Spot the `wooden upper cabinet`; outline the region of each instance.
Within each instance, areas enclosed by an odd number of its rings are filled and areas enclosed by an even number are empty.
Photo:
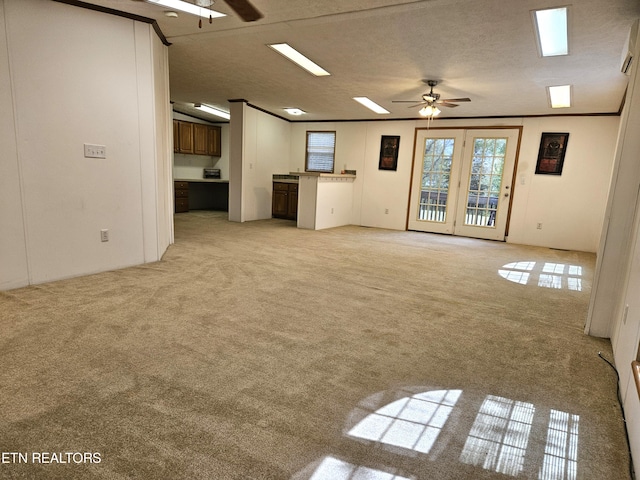
[[[181,121],[178,121],[178,152],[181,153],[194,154],[194,146],[193,123]]]
[[[179,121],[177,120],[173,120],[173,149],[174,153],[179,153]]]
[[[221,127],[215,126],[209,126],[208,129],[208,137],[207,154],[213,156],[221,156]]]
[[[208,155],[209,139],[209,128],[207,125],[195,123],[193,126],[193,134],[194,138],[193,153],[201,155]]]
[[[221,127],[189,122],[178,120],[173,120],[174,148],[175,153],[193,154],[215,156],[221,156]]]

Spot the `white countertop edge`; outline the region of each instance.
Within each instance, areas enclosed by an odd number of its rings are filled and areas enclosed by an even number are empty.
[[[225,179],[196,179],[178,178],[174,178],[174,181],[184,182],[197,183],[229,183],[229,180]]]
[[[356,175],[348,174],[335,174],[316,172],[290,172],[290,175],[301,176],[323,177],[326,178],[356,178]]]

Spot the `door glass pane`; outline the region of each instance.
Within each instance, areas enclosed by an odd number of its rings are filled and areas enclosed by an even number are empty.
[[[480,226],[494,228],[501,186],[507,143],[507,138],[474,138],[472,166],[467,195],[467,205],[465,219],[465,225]]]
[[[418,207],[418,220],[430,221],[444,223],[447,215],[447,199],[449,192],[449,185],[451,168],[454,149],[454,138],[427,138],[425,142],[422,170],[422,177],[420,199]]]

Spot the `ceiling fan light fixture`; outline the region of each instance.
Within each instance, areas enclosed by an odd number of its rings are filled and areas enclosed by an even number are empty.
[[[208,8],[199,6],[195,4],[186,2],[181,0],[145,0],[146,2],[174,10],[179,10],[200,17],[204,16],[205,17],[217,18],[226,16],[225,14]]]
[[[367,108],[373,111],[378,114],[390,114],[390,112],[381,106],[371,100],[367,97],[353,97],[353,99],[361,104]]]
[[[289,114],[291,115],[298,116],[305,114],[306,114],[306,112],[298,108],[285,108],[284,110]]]
[[[269,44],[268,46],[287,58],[288,59],[315,76],[327,76],[331,75],[330,73],[286,43],[281,43],[277,44]]]
[[[433,117],[438,116],[441,112],[437,107],[430,105],[428,105],[420,109],[418,113],[422,116],[425,117]]]
[[[230,113],[224,111],[217,108],[197,103],[193,105],[195,108],[204,112],[213,115],[229,120],[230,118]]]
[[[568,7],[560,7],[533,11],[532,16],[535,28],[539,52],[542,57],[567,55],[569,54],[568,43]]]

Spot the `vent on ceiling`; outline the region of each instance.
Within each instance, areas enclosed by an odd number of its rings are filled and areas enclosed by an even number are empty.
[[[630,75],[631,71],[631,68],[634,56],[636,53],[636,42],[637,40],[639,23],[640,19],[636,19],[632,26],[630,30],[629,37],[628,41],[624,48],[622,57],[623,59],[621,69],[622,72],[627,75]]]

